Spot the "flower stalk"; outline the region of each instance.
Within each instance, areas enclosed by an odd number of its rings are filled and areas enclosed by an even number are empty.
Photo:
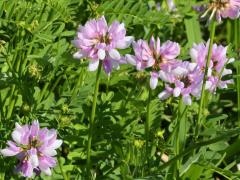
[[[200,103],[198,111],[197,126],[195,134],[197,138],[198,137],[201,126],[202,121],[201,123],[202,114],[204,109],[203,104],[204,104],[205,92],[206,83],[208,71],[208,68],[210,64],[212,52],[213,43],[215,34],[216,25],[216,21],[213,21],[212,24],[210,32],[210,43],[209,45],[207,59],[204,72],[203,82],[202,86],[201,93]]]
[[[90,120],[89,124],[90,122],[88,137],[87,154],[87,175],[89,179],[91,176],[91,171],[90,173],[91,167],[91,151],[92,139],[93,133],[94,123],[96,108],[97,99],[99,88],[100,76],[102,65],[101,61],[100,61],[97,72],[96,79],[94,94],[92,108]]]
[[[147,107],[147,111],[145,125],[145,138],[146,144],[145,142],[146,148],[146,156],[145,154],[146,158],[148,167],[149,167],[149,139],[150,123],[150,107],[152,92],[152,90],[149,86],[148,88],[148,96]]]
[[[60,170],[64,180],[68,180],[68,178],[66,174],[63,169],[62,160],[61,162],[61,157],[58,156],[57,158]]]
[[[237,107],[238,115],[238,124],[240,127],[240,64],[237,64],[236,70],[237,74],[237,106],[238,108]],[[235,41],[234,42],[235,48],[238,52],[238,48],[240,48],[240,44],[239,46],[240,40],[240,35],[239,31],[240,23],[240,19],[239,21],[238,19],[234,21],[234,39]]]

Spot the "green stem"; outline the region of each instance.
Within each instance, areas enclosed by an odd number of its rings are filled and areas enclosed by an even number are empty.
[[[145,154],[148,166],[149,168],[149,146],[148,148],[149,144],[149,139],[150,123],[150,105],[151,101],[152,91],[150,87],[148,87],[148,96],[147,107],[147,111],[145,125],[145,138],[146,144],[145,142],[146,148],[146,154]]]
[[[79,89],[82,85],[83,80],[84,78],[83,77],[86,71],[86,69],[84,68],[82,68],[77,82],[75,87],[74,88],[72,92],[72,97],[75,97],[76,96]]]
[[[109,88],[110,80],[110,76],[108,76],[106,88],[106,93],[108,96]]]
[[[240,127],[240,64],[237,64],[237,101],[238,107],[237,105],[238,109],[237,109],[238,111],[238,123]],[[240,35],[239,30],[240,24],[240,20],[235,20],[234,23],[234,39],[235,49],[238,51],[240,40]]]
[[[210,38],[210,42],[208,50],[207,61],[205,67],[203,82],[201,93],[201,96],[200,103],[198,111],[197,126],[195,134],[196,138],[198,137],[202,122],[201,121],[203,111],[204,107],[203,106],[205,94],[205,90],[207,77],[208,69],[210,63],[212,52],[213,43],[214,39],[216,26],[216,22],[214,20],[211,27]]]
[[[88,136],[88,140],[87,153],[87,175],[90,180],[91,175],[91,171],[90,173],[91,167],[91,150],[92,138],[93,134],[94,122],[96,107],[98,92],[99,89],[100,75],[102,65],[101,60],[98,67],[96,78],[96,81],[94,93],[92,109],[91,113],[90,122],[89,122],[90,124]]]
[[[179,125],[177,129],[176,144],[175,150],[177,155],[180,154],[180,129],[181,121],[180,117],[181,119],[182,107],[183,103],[182,101],[182,97],[179,101],[178,110],[178,114],[177,123],[179,123]],[[176,164],[176,170],[178,171],[180,168],[180,160],[178,160]]]
[[[240,128],[240,64],[238,64],[237,67],[237,96],[238,110],[238,122]]]
[[[12,86],[10,98],[8,111],[5,112],[7,112],[6,116],[8,120],[9,119],[11,118],[15,103],[16,96],[15,98],[16,94],[16,90],[15,92],[16,88],[16,85],[15,84]]]
[[[57,157],[58,162],[60,170],[64,180],[68,180],[68,178],[66,174],[63,169],[62,162],[60,157]]]
[[[179,120],[180,122],[181,120],[187,111],[189,107],[190,106],[186,106],[180,117],[174,129],[173,130],[173,131],[168,138],[166,142],[166,144],[170,144],[169,143],[173,136],[176,132],[180,125],[180,124]]]
[[[184,146],[185,142],[186,126],[186,122],[183,118],[185,114],[187,111],[187,105],[184,109],[183,99],[182,98],[179,100],[178,109],[177,121],[176,125],[175,129],[174,129],[176,133],[175,135],[176,139],[174,145],[175,143],[175,149],[176,155],[179,155],[181,152]],[[181,163],[181,159],[180,159],[178,160],[177,161],[175,165],[174,176],[175,177],[179,177],[179,171]]]

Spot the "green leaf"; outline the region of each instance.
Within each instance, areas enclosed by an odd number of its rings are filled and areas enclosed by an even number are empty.
[[[187,18],[184,20],[186,31],[187,36],[188,40],[188,47],[192,47],[193,43],[200,43],[202,40],[201,31],[199,21],[196,17],[190,17],[192,18]]]

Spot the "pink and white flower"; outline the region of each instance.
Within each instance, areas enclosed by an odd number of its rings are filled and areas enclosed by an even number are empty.
[[[17,123],[15,125],[15,129],[12,134],[13,141],[7,141],[8,147],[0,151],[3,156],[15,156],[19,159],[20,163],[18,165],[16,169],[17,172],[21,172],[24,177],[32,177],[35,172],[42,172],[50,176],[51,174],[51,170],[56,164],[56,160],[53,156],[57,155],[56,149],[60,147],[62,143],[62,140],[57,139],[57,132],[53,129],[49,130],[46,128],[40,129],[38,121],[33,121],[32,125],[24,125],[22,126]]]
[[[146,41],[142,40],[138,40],[137,42],[133,42],[134,55],[126,55],[126,60],[127,60],[129,64],[135,65],[137,70],[143,70],[151,67],[152,71],[151,73],[150,86],[153,89],[155,89],[157,85],[158,78],[157,73],[160,69],[167,71],[168,71],[169,67],[179,62],[176,59],[177,57],[180,53],[180,48],[179,44],[171,41],[164,42],[161,47],[160,39],[158,37],[156,41],[155,41],[154,37],[151,37],[149,45]]]
[[[95,71],[98,67],[100,59],[101,60],[105,71],[109,76],[113,68],[119,68],[119,64],[122,64],[122,59],[118,49],[124,49],[130,46],[133,40],[133,36],[126,36],[126,30],[123,23],[120,24],[119,22],[115,21],[108,27],[107,23],[103,15],[101,18],[88,21],[84,26],[80,26],[78,31],[77,36],[73,42],[74,46],[79,49],[77,53],[74,54],[74,57],[78,59],[83,58],[90,58],[89,68],[88,66],[89,71]]]
[[[157,96],[162,100],[166,99],[172,95],[176,97],[182,96],[183,100],[183,102],[187,105],[191,105],[192,101],[191,96],[193,96],[199,98],[201,94],[201,90],[203,75],[196,63],[191,63],[187,61],[183,62],[177,64],[179,65],[174,67],[169,71],[171,72],[167,72],[163,70],[160,71],[159,74],[160,79],[166,82],[165,88],[166,89]]]
[[[221,80],[223,76],[227,75],[232,74],[232,70],[224,68],[229,63],[233,62],[234,60],[233,58],[229,59],[227,57],[227,48],[229,47],[225,47],[221,45],[213,44],[212,52],[210,62],[208,69],[207,79],[206,84],[206,89],[207,89],[211,92],[215,92],[215,91],[217,87],[221,89],[226,88],[227,88],[227,85],[233,83],[233,80]],[[204,72],[205,66],[206,64],[209,45],[209,41],[207,44],[203,43],[198,44],[194,44],[192,49],[190,50],[190,54],[193,61],[197,63],[201,70]]]
[[[211,20],[215,15],[217,21],[220,22],[221,22],[222,18],[228,18],[235,19],[239,17],[240,13],[240,0],[213,0],[207,5],[209,6],[201,6],[203,7],[199,9],[205,8],[205,13],[201,16],[204,17],[210,12],[211,14],[209,19]]]

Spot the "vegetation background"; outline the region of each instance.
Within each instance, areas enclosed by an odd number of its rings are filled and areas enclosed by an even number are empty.
[[[181,59],[190,61],[189,50],[193,44],[209,40],[209,31],[206,22],[199,19],[199,14],[192,10],[192,6],[201,2],[194,0],[175,0],[177,10],[169,11],[166,1],[148,0],[0,0],[0,7],[0,148],[4,148],[17,121],[22,124],[33,122],[34,118],[39,120],[42,127],[57,128],[59,137],[65,141],[58,154],[58,166],[54,168],[52,178],[42,175],[33,179],[85,179],[87,135],[96,73],[87,71],[88,59],[76,60],[71,57],[76,50],[71,43],[74,38],[79,24],[83,24],[91,18],[104,15],[110,24],[114,19],[125,23],[128,35],[132,35],[137,39],[149,39],[152,35],[159,36],[162,42],[170,39],[181,44]],[[189,107],[179,123],[176,119],[179,100],[172,98],[162,102],[156,97],[163,87],[161,83],[153,92],[150,107],[150,162],[146,164],[145,151],[144,123],[146,118],[146,109],[148,101],[148,92],[146,87],[149,77],[147,73],[137,71],[129,65],[123,65],[120,70],[113,72],[109,78],[102,71],[97,107],[92,149],[92,179],[184,179],[188,180],[209,179],[240,179],[240,173],[236,167],[240,161],[240,141],[239,137],[240,129],[240,116],[237,112],[239,108],[237,100],[240,102],[240,69],[239,61],[240,33],[240,19],[234,21],[228,20],[217,26],[215,42],[229,46],[229,57],[235,57],[236,61],[230,66],[234,72],[234,76],[235,84],[224,90],[218,90],[216,94],[209,94],[205,97],[208,101],[204,113],[205,123],[196,142],[193,134],[196,124],[198,100]],[[12,173],[16,163],[15,158],[4,158],[0,155],[0,179],[22,179],[18,174]],[[179,155],[176,151],[176,138],[180,141]],[[131,53],[131,47],[121,53]],[[169,161],[164,161],[164,156],[169,158]],[[174,131],[179,126],[180,131]]]

